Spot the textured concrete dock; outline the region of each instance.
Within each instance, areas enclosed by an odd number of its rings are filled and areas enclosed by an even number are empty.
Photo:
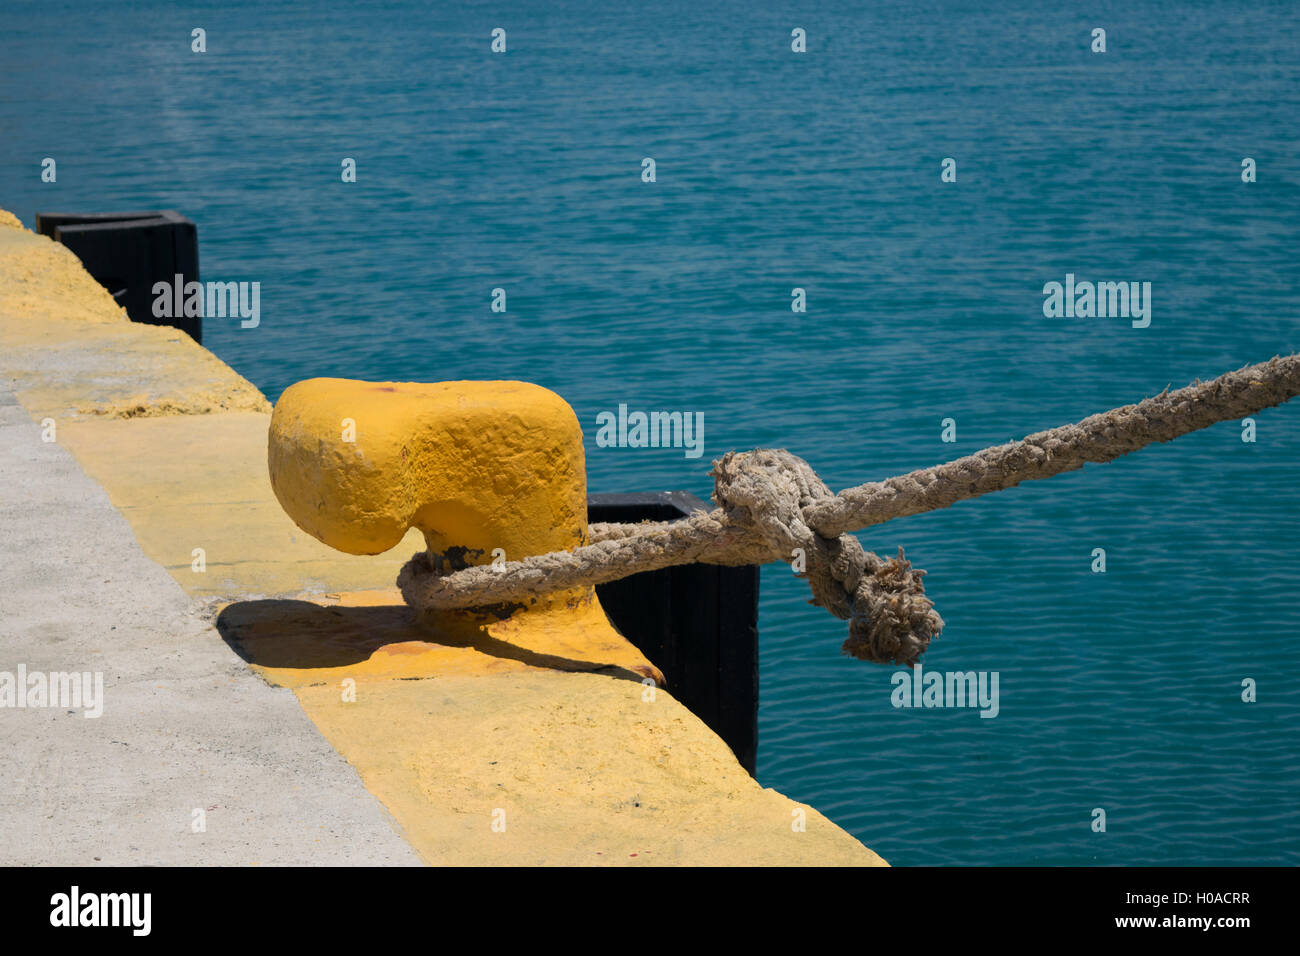
[[[641,684],[652,663],[605,625],[554,609],[525,626],[511,619],[456,633],[431,632],[417,623],[392,586],[401,563],[424,543],[414,531],[395,550],[373,557],[339,554],[305,534],[279,508],[267,478],[268,405],[254,387],[179,331],[131,323],[67,250],[27,231],[0,210],[0,518],[0,670],[102,671],[105,715],[93,720],[55,708],[0,711],[0,863],[67,863],[802,864],[875,865],[884,861],[820,814],[754,782],[720,740],[666,691]],[[205,832],[193,830],[194,810],[204,810]],[[55,441],[42,440],[46,420],[53,421]]]

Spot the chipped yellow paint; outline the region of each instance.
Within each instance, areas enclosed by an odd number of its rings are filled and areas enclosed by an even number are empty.
[[[269,412],[269,405],[257,389],[187,335],[173,328],[132,323],[104,288],[86,273],[76,256],[64,246],[22,228],[12,217],[0,220],[3,309],[0,313],[0,371],[35,418],[53,417],[60,425],[64,420],[210,413],[232,410]]]

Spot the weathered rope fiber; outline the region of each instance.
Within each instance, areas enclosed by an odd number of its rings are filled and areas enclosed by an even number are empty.
[[[940,509],[959,501],[1117,458],[1153,443],[1164,442],[1223,420],[1242,418],[1300,395],[1300,354],[1292,354],[1156,396],[956,460],[834,494],[803,460],[781,449],[728,454],[713,463],[715,511],[695,513],[677,522],[591,525],[587,546],[508,562],[500,569],[482,566],[436,575],[426,553],[418,553],[402,570],[397,581],[406,602],[416,608],[445,609],[529,602],[554,591],[598,584],[639,573],[685,563],[739,565],[780,560],[790,563],[803,553],[813,602],[850,623],[844,651],[862,660],[914,665],[944,624],[922,589],[923,571],[913,569],[902,554],[885,560],[866,550],[850,533],[899,517]]]

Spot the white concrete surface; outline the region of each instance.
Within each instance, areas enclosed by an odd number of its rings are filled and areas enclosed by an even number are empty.
[[[0,706],[0,865],[363,865],[420,863],[382,805],[365,789],[354,769],[323,739],[290,690],[268,686],[227,646],[210,623],[213,609],[196,606],[168,574],[143,554],[129,526],[102,490],[57,443],[44,443],[39,428],[0,382],[0,678],[24,665],[28,673],[98,672],[103,674],[103,715],[93,719],[61,707],[23,708]],[[204,829],[195,833],[196,810],[202,810]]]

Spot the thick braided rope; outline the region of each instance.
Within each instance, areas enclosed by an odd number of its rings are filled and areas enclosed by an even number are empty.
[[[1300,352],[1234,371],[1207,382],[1200,382],[1129,405],[1094,415],[1079,422],[1030,435],[1021,441],[993,447],[945,464],[845,490],[832,501],[816,504],[807,519],[826,536],[869,527],[895,518],[945,508],[958,501],[1080,468],[1086,463],[1107,462],[1151,444],[1165,442],[1224,420],[1239,419],[1285,402],[1300,393],[1300,356]]]
[[[832,494],[804,461],[781,449],[729,454],[714,463],[716,509],[672,522],[592,525],[587,546],[508,562],[502,569],[480,566],[441,575],[434,574],[427,556],[420,552],[402,569],[398,582],[406,602],[417,608],[459,608],[529,602],[554,591],[599,584],[638,573],[693,562],[733,565],[805,559],[814,602],[851,623],[844,651],[869,661],[914,663],[943,624],[921,587],[923,572],[911,569],[902,554],[886,561],[867,551],[848,533],[899,517],[947,507],[955,502],[1082,467],[1087,462],[1107,462],[1152,443],[1166,441],[1226,419],[1241,418],[1300,395],[1300,354],[1276,358],[1120,408],[941,465]]]

